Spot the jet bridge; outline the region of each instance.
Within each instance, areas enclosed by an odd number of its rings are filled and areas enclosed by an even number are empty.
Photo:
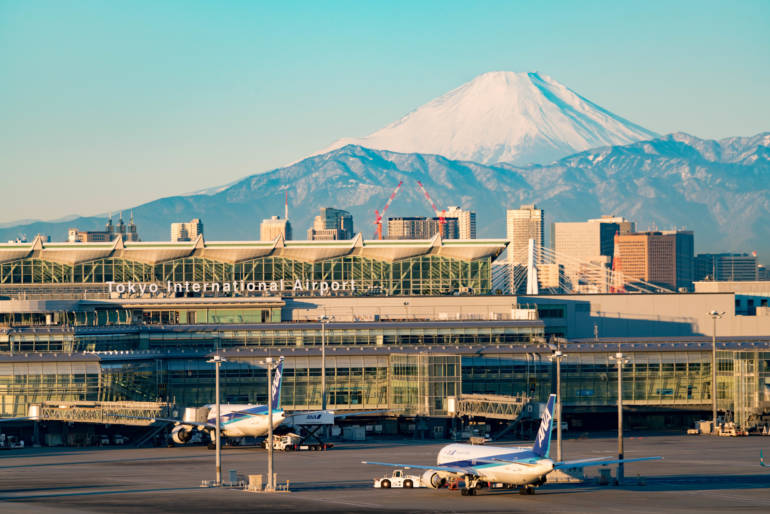
[[[450,415],[476,417],[481,417],[492,419],[514,421],[519,418],[525,406],[531,402],[531,398],[522,394],[514,396],[500,395],[476,394],[464,394],[456,397],[449,397],[448,402],[448,411]]]
[[[29,405],[28,416],[32,419],[38,421],[57,421],[83,423],[131,425],[138,426],[150,426],[155,422],[155,418],[163,418],[176,417],[175,406],[164,402],[96,402],[92,401],[70,402],[60,401]]]

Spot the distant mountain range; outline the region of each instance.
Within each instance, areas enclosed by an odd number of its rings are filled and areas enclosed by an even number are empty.
[[[353,212],[357,230],[372,238],[374,209],[381,209],[399,180],[406,182],[388,211],[388,216],[432,215],[430,207],[415,185],[420,179],[439,206],[459,205],[477,212],[480,237],[505,237],[505,209],[532,202],[545,209],[547,221],[576,221],[607,214],[621,215],[638,222],[639,229],[683,227],[695,230],[696,251],[760,251],[760,262],[768,262],[770,243],[770,133],[713,141],[679,133],[629,144],[608,146],[580,152],[548,165],[519,166],[514,164],[487,165],[421,153],[399,153],[350,145],[265,173],[249,176],[226,187],[214,188],[204,193],[164,198],[135,207],[134,213],[141,237],[145,240],[169,240],[169,223],[201,217],[207,240],[256,239],[260,220],[274,214],[283,215],[284,190],[289,192],[290,217],[297,239],[303,239],[320,207],[333,206]],[[90,217],[52,223],[38,222],[0,229],[0,240],[45,233],[57,240],[65,240],[67,227],[96,230],[104,226],[105,219]]]
[[[414,110],[395,122],[366,137],[341,139],[319,153],[324,153],[351,144],[369,148],[408,153],[439,154],[451,159],[472,161],[487,164],[506,162],[521,165],[550,163],[574,153],[602,146],[624,144],[655,138],[657,134],[612,113],[578,94],[550,77],[537,73],[500,72],[486,73]]]

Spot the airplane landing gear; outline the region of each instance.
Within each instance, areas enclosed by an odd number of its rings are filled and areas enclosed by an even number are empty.
[[[519,490],[519,494],[524,495],[534,495],[535,493],[535,488],[530,486],[524,486],[526,487],[521,487]]]
[[[472,496],[477,494],[477,492],[482,486],[478,479],[467,477],[464,479],[466,485],[461,491],[462,496]]]

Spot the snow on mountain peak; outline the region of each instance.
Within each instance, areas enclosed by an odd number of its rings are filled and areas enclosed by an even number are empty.
[[[469,160],[485,163],[510,162],[519,164],[551,162],[567,155],[599,146],[623,144],[656,137],[654,133],[630,122],[600,107],[548,76],[537,72],[494,71],[485,73],[412,111],[397,121],[363,138],[344,138],[318,153],[324,153],[349,144],[399,152],[440,154],[452,159]]]

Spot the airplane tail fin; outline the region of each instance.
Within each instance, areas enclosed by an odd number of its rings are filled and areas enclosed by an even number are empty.
[[[556,397],[555,393],[550,396],[541,418],[541,422],[532,451],[537,455],[544,458],[548,458],[549,454],[553,420],[553,413]]]
[[[274,372],[271,390],[271,394],[272,396],[271,401],[273,409],[280,409],[280,394],[281,390],[284,360],[281,356],[279,363]]]

